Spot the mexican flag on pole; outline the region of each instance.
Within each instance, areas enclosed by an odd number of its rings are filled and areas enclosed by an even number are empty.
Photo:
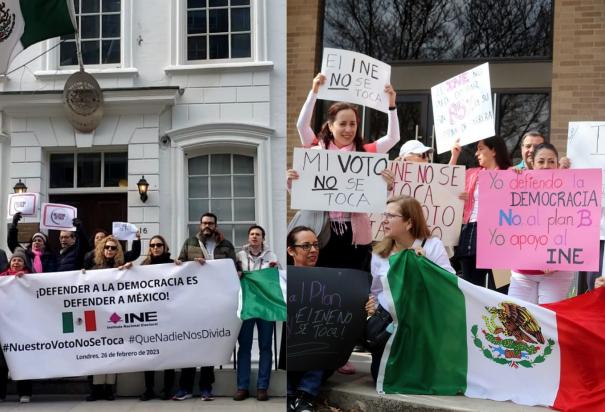
[[[286,271],[281,271],[274,267],[256,271],[244,272],[240,281],[241,287],[240,300],[238,310],[238,316],[243,320],[254,318],[259,318],[269,321],[286,321]]]
[[[387,344],[381,362],[376,390],[387,393],[446,395],[464,394],[469,397],[503,401],[507,400],[526,405],[543,405],[566,411],[605,411],[605,288],[557,303],[540,306],[521,301],[471,284],[447,272],[423,257],[417,257],[413,251],[404,251],[391,257],[388,283],[385,287],[394,320],[394,332]]]
[[[10,64],[20,52],[35,43],[54,37],[74,33],[76,29],[76,23],[72,0],[1,0],[0,5],[0,73],[5,75]]]

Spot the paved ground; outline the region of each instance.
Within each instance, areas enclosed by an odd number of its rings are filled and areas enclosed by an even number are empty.
[[[204,402],[197,398],[180,402],[155,400],[146,402],[142,402],[135,398],[121,398],[111,402],[105,401],[85,402],[82,397],[70,397],[55,395],[37,395],[30,404],[20,404],[16,402],[16,397],[11,397],[6,401],[0,404],[0,411],[16,411],[23,412],[27,411],[48,412],[98,412],[102,411],[121,412],[157,412],[170,411],[191,412],[195,411],[214,412],[229,412],[233,411],[252,412],[260,411],[275,412],[284,412],[286,399],[282,397],[273,398],[266,402],[259,402],[254,399],[250,399],[240,402],[236,402],[226,397],[217,398],[211,402]]]
[[[369,373],[371,358],[369,353],[353,353],[351,360],[357,369],[357,373],[353,375],[343,375],[336,373],[329,379],[324,388],[323,395],[330,406],[339,408],[344,412],[367,412],[404,411],[427,412],[431,411],[506,412],[533,412],[550,411],[550,408],[521,406],[510,402],[501,402],[467,398],[463,396],[431,396],[409,395],[379,395],[376,391]],[[328,411],[328,408],[321,408],[321,412]]]

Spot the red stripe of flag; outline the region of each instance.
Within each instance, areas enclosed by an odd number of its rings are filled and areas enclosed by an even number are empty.
[[[92,331],[96,331],[96,321],[95,312],[94,310],[84,311],[85,323],[85,328],[87,332]]]
[[[558,337],[561,353],[560,379],[558,393],[552,408],[568,412],[576,411],[605,412],[605,288],[600,288],[574,298],[555,303],[541,305],[556,312]]]

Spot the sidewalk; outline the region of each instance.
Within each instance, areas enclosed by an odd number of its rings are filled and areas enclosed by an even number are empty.
[[[353,353],[351,360],[358,372],[353,375],[342,375],[338,373],[334,373],[323,387],[321,396],[325,398],[330,406],[337,407],[344,412],[373,412],[396,411],[434,412],[438,411],[509,412],[528,412],[551,411],[551,409],[543,407],[531,407],[518,405],[511,402],[501,402],[469,398],[462,396],[396,395],[379,395],[376,391],[370,373],[371,357],[369,353]],[[320,408],[321,412],[327,412],[329,408]]]
[[[36,395],[30,404],[19,404],[14,396],[9,396],[7,401],[0,403],[0,411],[15,411],[60,412],[98,412],[102,411],[121,412],[152,412],[175,411],[188,412],[192,411],[217,412],[228,412],[232,411],[251,412],[261,411],[276,412],[285,412],[286,397],[276,397],[264,402],[259,402],[252,398],[238,403],[227,397],[217,397],[213,402],[205,402],[197,398],[179,402],[155,400],[142,402],[135,398],[119,398],[112,402],[105,401],[85,402],[82,396],[48,395]]]

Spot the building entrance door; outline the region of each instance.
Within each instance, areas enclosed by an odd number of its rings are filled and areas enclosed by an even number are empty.
[[[89,236],[93,236],[94,229],[103,229],[111,234],[112,226],[112,222],[117,221],[123,222],[127,221],[127,193],[104,193],[102,194],[57,194],[49,195],[49,202],[70,205],[78,209],[78,217],[82,220],[84,229]],[[49,241],[54,251],[60,250],[58,238],[59,236],[59,231],[54,230],[49,232]]]

